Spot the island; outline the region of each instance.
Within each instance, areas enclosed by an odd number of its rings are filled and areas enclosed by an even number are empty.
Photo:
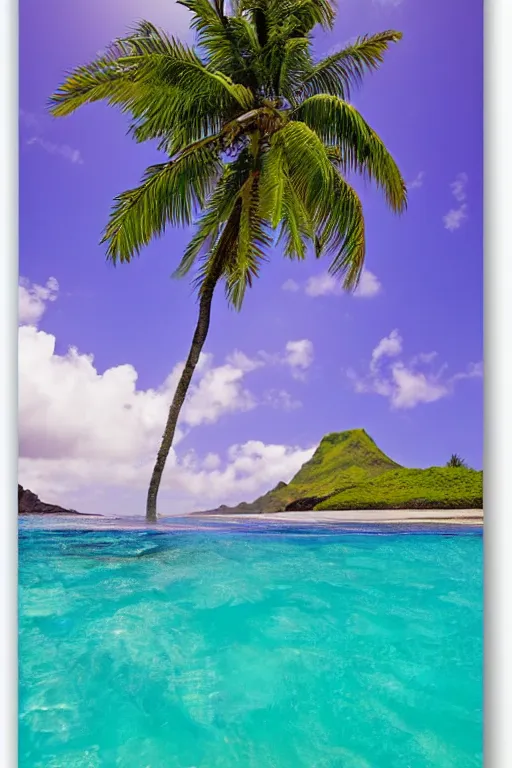
[[[406,510],[412,519],[428,519],[429,515],[415,514],[413,510],[442,510],[459,511],[458,518],[479,519],[483,508],[483,473],[463,466],[457,467],[445,466],[417,469],[403,467],[386,455],[364,429],[354,429],[349,431],[331,433],[324,436],[311,459],[305,463],[289,483],[281,482],[273,489],[251,503],[243,502],[233,507],[222,505],[216,509],[192,513],[199,516],[210,515],[280,515],[287,513],[319,513],[366,510]],[[361,515],[353,514],[355,520]],[[405,518],[399,513],[396,518]]]

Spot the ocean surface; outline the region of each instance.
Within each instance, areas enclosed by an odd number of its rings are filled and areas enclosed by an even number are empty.
[[[414,529],[414,534],[404,526],[295,526],[263,523],[223,524],[181,519],[146,528],[143,523],[69,518],[20,519],[19,578],[19,767],[24,768],[359,768],[471,768],[482,765],[483,577],[483,542],[481,530],[473,528]]]

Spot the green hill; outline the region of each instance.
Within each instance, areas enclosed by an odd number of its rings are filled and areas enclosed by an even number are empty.
[[[210,512],[225,514],[271,513],[291,509],[311,509],[331,495],[390,471],[400,469],[400,465],[393,461],[382,452],[363,428],[339,433],[330,433],[324,437],[310,460],[303,465],[299,471],[288,484],[281,482],[272,490],[250,503],[244,502],[234,507],[223,506]]]
[[[288,485],[283,484],[281,488],[274,491],[274,498],[279,498],[285,506],[313,497],[323,498],[358,483],[375,477],[389,471],[399,469],[400,465],[393,461],[381,451],[371,437],[362,428],[338,433],[330,433],[324,437],[310,460],[304,464]]]
[[[401,469],[386,473],[373,479],[364,481],[331,496],[316,505],[316,510],[371,509],[426,509],[430,508],[461,509],[483,509],[483,472],[464,468],[434,467],[427,469]]]
[[[325,435],[311,459],[305,463],[288,484],[281,482],[272,490],[250,503],[244,502],[234,507],[223,506],[208,513],[235,515],[273,513],[288,510],[302,511],[308,510],[379,509],[422,508],[483,509],[483,473],[462,467],[435,467],[428,469],[409,469],[402,467],[385,455],[363,428]]]

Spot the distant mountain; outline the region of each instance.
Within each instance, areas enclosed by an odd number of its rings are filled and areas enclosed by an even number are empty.
[[[281,482],[273,489],[251,503],[244,502],[234,507],[221,506],[217,509],[195,514],[250,514],[273,513],[289,509],[298,510],[311,510],[334,494],[389,471],[401,469],[401,466],[384,454],[363,428],[325,435],[321,441],[312,458],[302,466],[299,471],[288,484]]]
[[[29,514],[35,514],[39,515],[43,514],[64,515],[79,515],[80,513],[74,510],[69,510],[56,505],[49,504],[42,502],[36,494],[18,484],[18,514],[22,515]]]

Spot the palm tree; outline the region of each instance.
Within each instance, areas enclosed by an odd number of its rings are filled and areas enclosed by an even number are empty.
[[[446,467],[457,468],[463,467],[464,468],[468,468],[467,463],[457,454],[452,454],[449,460],[446,465]]]
[[[182,406],[208,332],[213,293],[223,281],[228,302],[238,311],[277,235],[286,258],[303,260],[310,244],[318,257],[326,253],[331,258],[330,272],[340,278],[348,291],[357,286],[365,258],[365,231],[361,201],[346,177],[354,172],[376,183],[393,212],[402,212],[406,205],[406,188],[398,167],[377,134],[349,101],[351,92],[367,72],[378,68],[389,45],[402,37],[396,30],[359,38],[343,50],[318,61],[313,58],[311,33],[316,25],[332,29],[335,13],[331,0],[230,0],[229,9],[223,0],[177,0],[191,11],[197,46],[193,48],[179,42],[144,20],[126,37],[113,42],[105,55],[72,71],[50,99],[51,114],[65,117],[86,103],[104,100],[131,117],[130,131],[137,142],[156,141],[168,159],[147,169],[140,185],[117,196],[103,238],[110,262],[130,262],[153,238],[163,235],[166,227],[195,224],[195,230],[174,275],[182,277],[194,269],[199,302],[198,320],[188,358],[174,396],[148,491],[146,517],[155,521],[157,493]]]

